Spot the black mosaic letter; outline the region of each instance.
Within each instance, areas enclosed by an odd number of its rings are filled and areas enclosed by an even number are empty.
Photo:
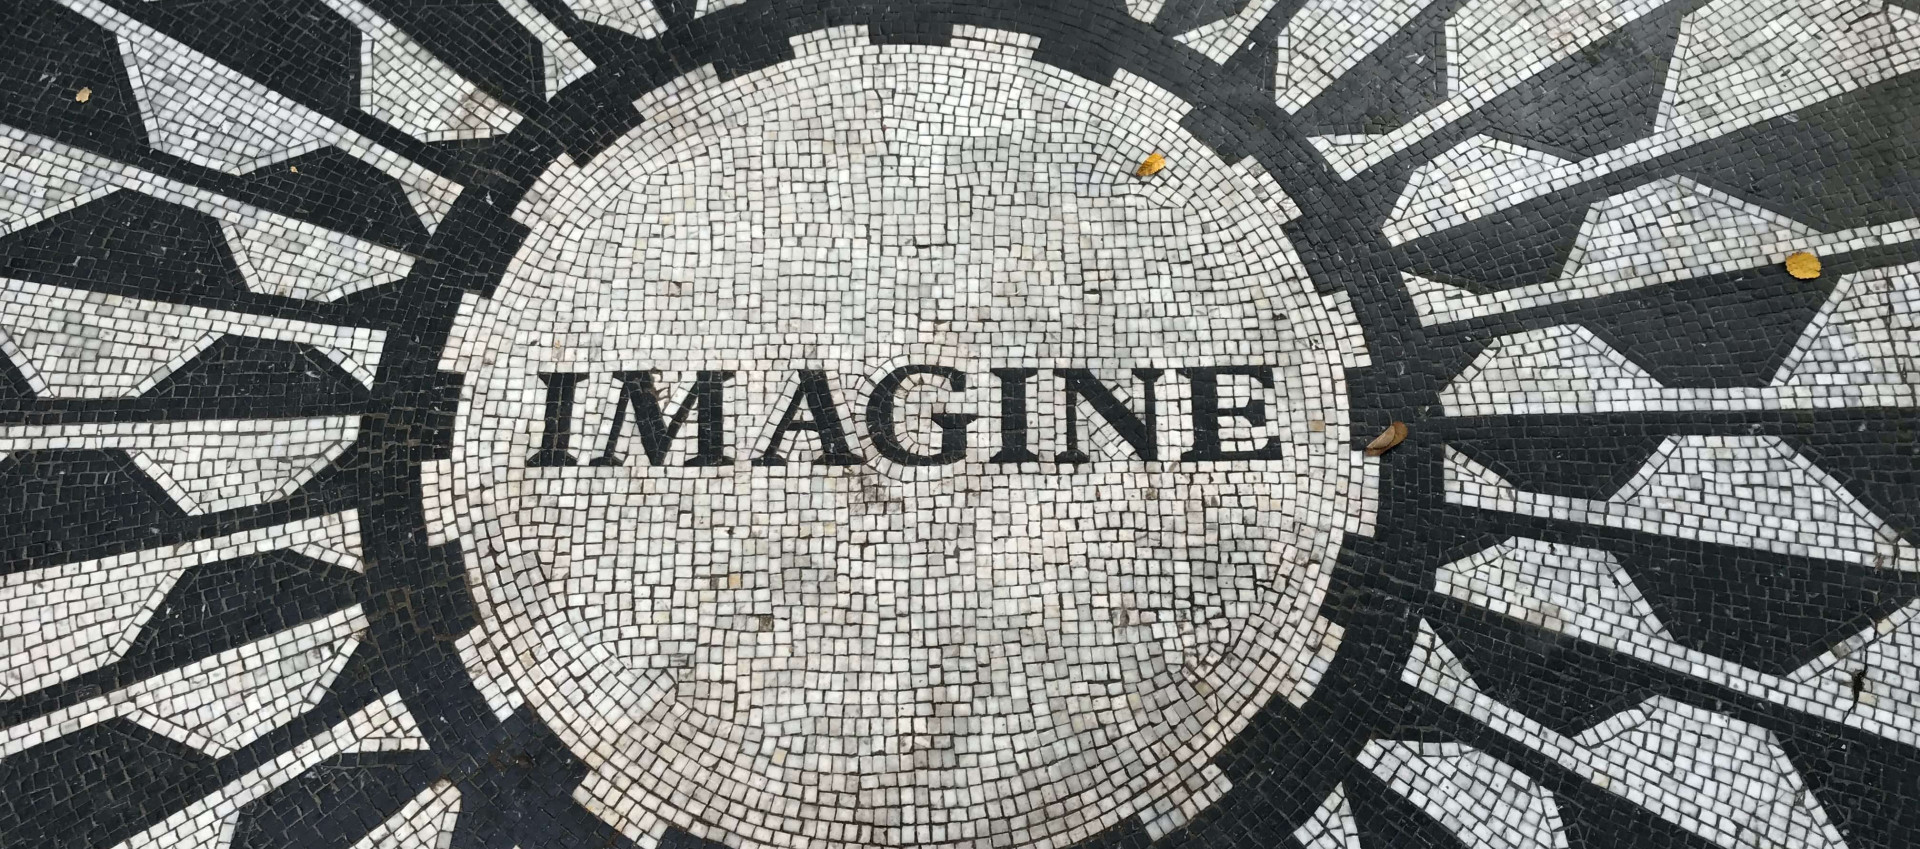
[[[1014,463],[1037,462],[1041,459],[1028,448],[1028,422],[1027,383],[1039,372],[1036,368],[995,368],[990,371],[1000,381],[1001,413],[1001,447],[988,461],[995,463]]]
[[[811,431],[819,436],[822,453],[816,463],[823,465],[857,465],[862,462],[860,457],[852,452],[847,444],[845,427],[835,404],[825,371],[800,370],[798,384],[779,424],[769,439],[763,453],[751,462],[756,466],[782,466],[786,461],[780,450],[788,431]],[[810,418],[798,421],[796,417],[802,403],[807,406]]]
[[[1193,448],[1181,454],[1182,461],[1259,460],[1282,458],[1284,450],[1277,435],[1270,437],[1260,449],[1227,451],[1221,449],[1220,422],[1222,417],[1240,418],[1255,428],[1266,423],[1265,401],[1251,398],[1245,405],[1224,408],[1219,406],[1218,378],[1223,375],[1253,377],[1265,389],[1273,388],[1273,368],[1265,366],[1232,366],[1205,368],[1180,369],[1179,373],[1189,379],[1191,389],[1192,419],[1194,435]]]
[[[697,453],[683,465],[697,467],[725,465],[732,460],[724,455],[724,383],[735,374],[730,371],[700,371],[693,386],[669,421],[665,421],[651,371],[617,372],[614,376],[621,381],[621,392],[602,454],[590,464],[597,466],[619,466],[625,459],[616,452],[624,427],[627,409],[632,409],[644,453],[652,465],[660,465],[690,412],[698,408]]]
[[[528,460],[528,466],[573,466],[576,460],[569,451],[571,422],[577,384],[585,375],[581,373],[543,373],[538,375],[547,388],[545,426],[540,447]]]
[[[963,459],[966,452],[966,426],[977,416],[973,414],[938,413],[931,416],[942,432],[940,452],[930,455],[916,454],[905,449],[899,440],[894,419],[895,396],[901,384],[909,377],[919,374],[929,374],[946,378],[949,386],[956,393],[966,391],[965,374],[948,366],[912,365],[896,369],[878,384],[870,397],[867,409],[867,426],[869,435],[880,454],[890,460],[906,465],[920,466],[949,464]]]
[[[1154,387],[1163,370],[1150,368],[1136,368],[1131,371],[1141,382],[1143,413],[1137,416],[1124,405],[1088,369],[1056,369],[1055,374],[1065,380],[1064,401],[1066,408],[1066,449],[1056,455],[1054,462],[1064,464],[1086,463],[1090,457],[1080,450],[1078,426],[1078,399],[1083,395],[1096,412],[1129,444],[1140,459],[1150,461],[1157,459]]]

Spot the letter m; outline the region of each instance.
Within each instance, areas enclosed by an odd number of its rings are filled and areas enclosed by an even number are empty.
[[[590,463],[598,467],[623,465],[624,457],[617,451],[631,410],[633,423],[645,455],[651,465],[662,465],[679,431],[690,415],[697,416],[697,451],[684,465],[692,467],[725,465],[732,462],[724,453],[724,385],[735,373],[731,371],[699,371],[694,384],[670,419],[665,416],[651,371],[615,372],[614,376],[620,383],[620,392],[603,452]]]

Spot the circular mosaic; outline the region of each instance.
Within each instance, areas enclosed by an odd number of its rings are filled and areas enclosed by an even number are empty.
[[[14,0],[0,5],[0,847],[16,849],[822,849],[826,847],[1350,849],[1906,849],[1920,825],[1920,509],[1920,11],[1913,0],[941,0]]]
[[[699,834],[769,846],[804,840],[877,845],[1070,842],[1144,811],[1177,809],[1220,777],[1205,764],[1272,697],[1304,703],[1338,645],[1340,630],[1318,614],[1339,539],[1368,513],[1362,456],[1351,449],[1343,369],[1367,359],[1346,301],[1316,292],[1280,227],[1298,210],[1259,168],[1225,162],[1180,126],[1186,104],[1128,73],[1104,85],[1034,60],[1012,33],[938,49],[894,50],[843,32],[798,40],[799,58],[724,81],[695,73],[640,99],[641,122],[589,162],[553,165],[515,212],[530,230],[498,287],[463,304],[441,366],[465,376],[448,473],[426,483],[473,564],[486,648],[473,654],[479,675],[495,667],[596,773],[582,789],[603,811],[644,831],[653,816]],[[1136,166],[1152,153],[1167,164],[1148,177]],[[1076,776],[1067,793],[1045,776]]]

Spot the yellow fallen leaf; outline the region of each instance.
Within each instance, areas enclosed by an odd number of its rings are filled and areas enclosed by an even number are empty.
[[[1406,423],[1395,421],[1365,447],[1366,456],[1379,456],[1401,443],[1409,433]]]
[[[1791,254],[1785,261],[1786,268],[1790,275],[1797,279],[1806,280],[1814,279],[1820,276],[1822,268],[1819,258],[1813,253],[1802,251]]]
[[[1167,161],[1165,156],[1161,153],[1156,151],[1147,157],[1136,169],[1135,176],[1142,178],[1149,177],[1161,171],[1165,166]]]
[[[90,87],[83,87],[75,93],[75,102],[85,103],[89,101],[93,92]]]

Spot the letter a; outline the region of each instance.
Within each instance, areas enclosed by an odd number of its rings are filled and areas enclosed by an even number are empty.
[[[782,444],[790,431],[810,431],[816,434],[821,444],[821,456],[814,462],[824,465],[858,465],[863,461],[849,449],[843,421],[833,400],[826,373],[818,370],[800,370],[798,384],[777,427],[769,439],[765,451],[751,462],[754,466],[782,466],[787,462],[782,454]],[[797,418],[802,403],[807,407],[809,418],[804,421]]]

